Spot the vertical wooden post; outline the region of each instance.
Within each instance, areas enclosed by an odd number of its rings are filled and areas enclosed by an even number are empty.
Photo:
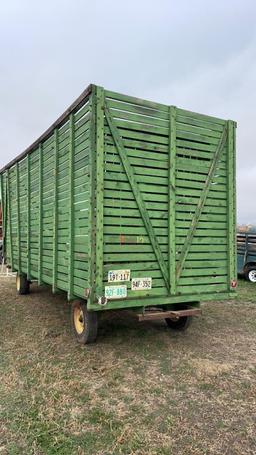
[[[16,196],[17,202],[16,200],[17,214],[17,248],[18,262],[17,260],[18,266],[18,272],[20,275],[21,271],[21,235],[20,228],[21,230],[20,221],[20,197],[19,168],[19,164],[17,161],[15,165],[16,177]]]
[[[13,259],[14,261],[13,254],[13,244],[12,225],[12,213],[10,199],[10,172],[8,167],[7,172],[7,190],[6,188],[7,194],[7,200],[8,212],[9,226],[9,230],[10,248],[10,255],[11,265],[11,269],[14,270],[14,264]]]
[[[2,226],[4,221],[3,218],[3,200],[4,196],[3,187],[3,174],[0,174],[0,182],[1,188],[0,186],[1,195],[0,202],[1,200],[2,212]]]
[[[69,201],[69,212],[70,216],[69,237],[69,271],[68,275],[69,279],[68,288],[68,300],[71,300],[73,298],[74,276],[74,151],[75,143],[74,120],[74,115],[75,114],[71,113],[69,119],[70,134],[69,163],[69,184],[70,188]]]
[[[4,258],[6,257],[7,253],[7,209],[8,203],[7,180],[7,173],[6,171],[5,180],[5,197],[4,210],[3,217],[4,215],[3,222],[4,220],[3,231],[3,250]]]
[[[31,276],[31,250],[30,252],[31,246],[31,216],[31,178],[30,171],[31,173],[30,164],[30,154],[28,154],[27,157],[27,279],[30,280]]]
[[[6,206],[4,198],[5,198],[4,191],[4,185],[3,181],[4,175],[2,174],[0,174],[1,190],[1,199],[2,217],[2,229],[3,247],[2,245],[3,257],[4,255],[5,247],[4,249],[5,243],[5,214]],[[1,263],[0,265],[1,267]]]
[[[88,234],[89,238],[88,247],[88,277],[90,285],[90,293],[88,297],[88,306],[94,303],[95,297],[95,289],[94,282],[95,284],[96,266],[96,211],[95,213],[96,205],[96,127],[95,129],[96,121],[96,86],[93,86],[91,95],[89,103],[90,103],[90,141],[89,162],[90,176],[89,199],[90,203],[88,217],[88,222],[89,230]]]
[[[53,212],[53,267],[52,274],[53,272],[52,281],[52,292],[55,293],[57,288],[57,265],[58,257],[57,259],[58,253],[58,159],[59,137],[59,131],[57,127],[54,131],[54,153],[55,157],[54,164],[54,198],[53,205],[54,203]]]
[[[38,284],[41,285],[42,283],[42,244],[43,226],[43,222],[42,218],[43,214],[42,206],[43,200],[42,198],[43,194],[43,158],[42,143],[40,143],[39,146],[39,216],[38,225],[39,229],[38,236]]]
[[[176,180],[176,107],[171,105],[169,109],[170,114],[169,133],[169,197],[169,208],[168,212],[169,226],[169,277],[170,291],[171,295],[176,295],[176,237],[175,233],[176,225],[176,211],[175,196],[176,188],[175,190]]]
[[[97,189],[96,200],[96,277],[95,281],[96,297],[102,297],[104,292],[103,287],[103,212],[104,190],[104,89],[101,87],[97,87],[96,90],[96,185]]]
[[[235,136],[234,132],[235,124],[230,119],[227,126],[228,127],[227,148],[227,157],[226,155],[227,162],[227,177],[228,181],[227,196],[227,217],[228,239],[227,245],[228,253],[228,277],[229,289],[232,289],[231,282],[236,279],[237,274],[236,269],[236,220],[235,197],[235,187],[234,183],[235,165]]]
[[[233,201],[234,205],[233,209],[233,213],[234,241],[234,256],[235,260],[234,265],[234,275],[237,276],[237,242],[236,238],[237,226],[237,202],[236,181],[236,133],[237,123],[234,121],[232,121],[233,129]]]

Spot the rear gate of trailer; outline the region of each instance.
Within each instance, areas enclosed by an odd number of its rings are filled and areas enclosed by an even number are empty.
[[[98,271],[96,285],[96,295],[103,295],[102,280],[107,285],[109,271],[120,269],[131,271],[131,284],[123,283],[127,288],[127,298],[141,306],[141,296],[146,304],[153,295],[155,303],[191,300],[206,295],[215,298],[217,293],[232,291],[231,281],[235,279],[234,236],[234,123],[217,119],[158,104],[137,100],[129,97],[102,91],[98,99],[99,125],[96,147],[97,151],[98,168],[102,170],[97,186],[99,193],[99,206],[102,210],[97,231],[101,234],[103,224],[103,242],[98,242],[101,247],[96,250]],[[139,278],[149,278],[144,284],[152,285],[149,290],[136,289],[134,281]],[[123,302],[110,302],[109,307],[123,307]]]

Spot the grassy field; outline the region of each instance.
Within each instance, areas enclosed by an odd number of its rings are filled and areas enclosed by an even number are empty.
[[[63,296],[52,296],[49,290],[33,285],[30,296],[16,296],[14,278],[0,278],[0,455],[51,455],[55,454],[72,455],[115,455],[122,454],[151,455],[155,454],[170,455],[256,455],[255,425],[256,421],[256,287],[240,279],[238,300],[203,304],[203,316],[196,319],[186,333],[174,333],[162,322],[139,323],[124,313],[106,314],[101,320],[98,341],[95,345],[81,346],[75,342],[70,332],[69,307]]]

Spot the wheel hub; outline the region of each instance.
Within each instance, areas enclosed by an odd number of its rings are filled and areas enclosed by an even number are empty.
[[[20,276],[17,275],[16,280],[16,288],[19,293],[20,290]]]
[[[75,328],[78,334],[80,334],[84,331],[85,325],[83,312],[81,308],[75,308],[74,313],[74,322]]]
[[[252,282],[256,282],[256,270],[251,270],[248,275],[249,276],[249,280]]]

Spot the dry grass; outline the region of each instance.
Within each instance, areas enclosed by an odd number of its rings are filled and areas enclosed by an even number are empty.
[[[107,314],[102,318],[98,341],[95,345],[82,347],[73,340],[69,326],[69,308],[63,296],[54,296],[46,289],[33,286],[30,296],[16,297],[13,278],[1,278],[0,285],[0,377],[0,455],[51,455],[55,454],[72,455],[116,455],[120,454],[153,455],[256,455],[255,431],[256,413],[256,306],[254,302],[255,287],[241,280],[239,288],[239,299],[235,302],[208,303],[203,305],[203,316],[195,320],[190,329],[184,334],[174,333],[161,322],[137,323],[125,313]]]

